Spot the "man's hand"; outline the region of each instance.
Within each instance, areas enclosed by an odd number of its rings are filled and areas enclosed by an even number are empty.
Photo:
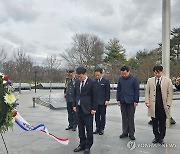
[[[150,107],[150,103],[146,103],[146,105],[149,109]]]
[[[78,111],[76,109],[76,107],[73,107],[74,112]]]
[[[105,101],[105,104],[106,106],[109,105],[109,101]]]
[[[91,114],[93,114],[93,116],[96,112],[96,110],[91,110]]]
[[[138,102],[134,102],[134,105],[135,107],[138,106]]]
[[[117,105],[120,106],[120,101],[117,101]]]

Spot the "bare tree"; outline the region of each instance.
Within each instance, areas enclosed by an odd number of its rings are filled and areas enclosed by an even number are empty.
[[[2,45],[0,53],[0,62],[3,62],[7,57],[7,53]]]
[[[53,72],[54,71],[55,71],[59,69],[61,65],[61,61],[57,55],[55,54],[51,54],[53,55],[47,56],[47,57],[44,61],[43,63],[45,67],[46,73],[46,75],[50,82],[50,91],[50,93],[52,89],[51,88],[52,88],[51,84],[53,80],[53,74],[52,76]]]
[[[65,50],[65,52],[59,55],[67,62],[68,66],[69,67],[74,68],[78,66],[83,66],[87,67],[88,70],[93,70],[91,69],[98,66],[98,65],[103,63],[104,45],[103,41],[95,35],[85,34],[76,34],[71,38],[73,39],[72,46],[71,48]]]
[[[31,80],[30,76],[31,78],[33,64],[29,56],[21,50],[19,48],[17,52],[18,53],[14,53],[14,59],[16,67],[16,71],[19,78],[18,80],[19,82],[19,93],[21,93],[21,82],[30,82]]]
[[[7,53],[3,47],[2,45],[0,52],[0,70],[1,72],[3,68],[2,67],[3,63],[7,57]]]
[[[10,78],[11,79],[14,81],[17,81],[18,79],[18,75],[16,71],[15,72],[16,68],[16,65],[14,61],[10,60],[6,62],[4,62],[2,66],[3,66],[3,70],[4,74],[8,75]]]
[[[179,76],[180,76],[180,70],[179,72],[180,68],[180,58],[178,58],[174,60],[171,60],[170,67],[171,68],[170,71],[171,78],[175,78]]]
[[[136,73],[137,73],[136,75],[140,81],[142,83],[146,83],[147,79],[152,76],[153,76],[153,67],[156,65],[160,65],[161,63],[160,59],[161,55],[161,53],[160,55],[161,50],[160,48],[156,48],[156,49],[149,51],[148,50],[140,51],[136,54],[136,60],[135,58],[137,67],[136,69],[137,69]]]
[[[53,54],[49,55],[47,57],[43,62],[44,67],[50,70],[53,69],[59,69],[61,65],[61,61],[59,57],[57,56],[59,55]]]

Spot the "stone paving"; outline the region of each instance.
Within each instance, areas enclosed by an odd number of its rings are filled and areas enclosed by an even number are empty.
[[[42,133],[37,131],[31,132],[24,132],[15,124],[12,132],[10,129],[7,133],[3,134],[6,144],[8,148],[9,154],[74,154],[73,150],[79,143],[78,132],[68,131],[64,129],[68,126],[67,119],[67,113],[65,109],[57,110],[52,110],[48,108],[38,104],[33,109],[32,101],[32,97],[35,97],[50,94],[49,90],[37,90],[37,94],[33,91],[22,91],[22,93],[19,97],[19,102],[20,104],[18,110],[22,117],[30,123],[30,124],[35,125],[42,123],[46,125],[49,131],[59,137],[68,137],[70,140],[69,145],[66,146],[59,143],[46,135]],[[130,142],[129,138],[122,139],[118,138],[121,133],[122,129],[121,120],[121,116],[119,107],[115,105],[108,106],[107,111],[107,121],[106,125],[105,134],[101,136],[99,135],[94,135],[94,143],[91,149],[91,154],[127,154],[132,153],[137,154],[141,153],[146,154],[179,154],[180,148],[180,116],[179,112],[180,106],[180,100],[173,100],[173,104],[171,112],[173,117],[177,123],[167,128],[167,132],[165,140],[165,146],[156,145],[152,145],[151,142],[153,138],[152,127],[148,124],[149,118],[147,115],[147,110],[143,102],[139,104],[136,110],[135,120],[136,130],[135,136],[137,141],[133,142]],[[3,144],[2,140],[0,140],[0,154],[6,154],[5,148]],[[62,94],[62,90],[53,90],[52,93],[55,94]],[[83,152],[79,152],[79,154],[83,154]]]

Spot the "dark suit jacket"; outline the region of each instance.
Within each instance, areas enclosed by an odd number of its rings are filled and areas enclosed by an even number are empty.
[[[175,87],[176,87],[179,92],[180,90],[180,84],[177,84],[176,82]]]
[[[89,78],[88,78],[85,84],[81,90],[81,93],[80,90],[80,80],[77,80],[75,84],[74,98],[75,102],[74,107],[78,107],[78,103],[80,99],[80,105],[85,115],[86,114],[91,114],[91,110],[97,110],[98,106],[98,96],[97,85],[95,81]]]
[[[109,80],[108,80],[104,78],[103,77],[99,83],[97,79],[94,80],[99,84],[97,85],[98,91],[98,105],[105,105],[105,101],[109,101],[110,99],[110,85]]]
[[[132,75],[130,75],[130,76],[126,78],[120,77],[118,81],[118,84],[116,97],[117,101],[120,101],[120,103],[125,103],[123,102],[130,103],[139,102],[139,83],[136,77]]]

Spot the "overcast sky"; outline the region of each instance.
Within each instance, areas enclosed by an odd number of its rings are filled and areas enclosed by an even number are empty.
[[[156,48],[161,41],[162,35],[161,33],[162,29],[162,0],[0,0],[0,44],[11,53],[17,48],[23,48],[30,56],[34,61],[38,62],[47,57],[47,54],[63,52],[66,48],[70,47],[72,40],[72,36],[76,33],[85,33],[94,34],[101,38],[106,43],[111,39],[116,37],[127,51],[127,55],[128,57],[131,51],[134,55],[138,50],[148,49],[148,50]],[[180,0],[171,0],[171,29],[175,27],[180,27]]]

